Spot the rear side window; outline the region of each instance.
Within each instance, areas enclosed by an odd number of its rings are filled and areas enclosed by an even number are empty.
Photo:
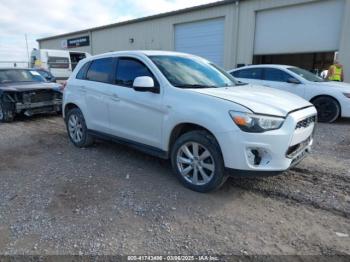
[[[261,80],[262,78],[262,69],[260,68],[253,68],[249,69],[244,69],[236,71],[231,73],[234,77],[239,78],[253,79],[257,79]]]
[[[153,75],[147,67],[140,61],[136,59],[130,58],[119,58],[118,61],[117,71],[116,75],[115,84],[128,87],[132,87],[135,78],[141,76],[148,76],[153,78],[156,86],[156,81]]]
[[[278,69],[272,68],[265,68],[264,71],[264,80],[269,81],[286,82],[287,82],[288,79],[292,77],[291,76],[283,71]]]
[[[92,61],[86,75],[86,79],[92,81],[107,83],[111,82],[111,78],[113,70],[113,59],[111,58],[103,58]]]
[[[86,79],[86,76],[87,70],[90,64],[90,62],[88,62],[84,64],[79,71],[76,77],[78,79]]]

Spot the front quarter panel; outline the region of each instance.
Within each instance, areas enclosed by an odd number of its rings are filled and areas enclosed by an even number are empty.
[[[239,129],[233,122],[229,114],[229,110],[244,111],[248,111],[248,109],[234,103],[221,99],[202,94],[196,93],[190,90],[174,88],[173,86],[166,88],[167,93],[164,98],[164,104],[167,109],[167,113],[164,119],[163,128],[164,132],[162,146],[165,151],[169,151],[169,142],[172,131],[177,126],[181,124],[193,124],[201,126],[211,132],[216,137],[217,134],[224,132],[237,131]]]

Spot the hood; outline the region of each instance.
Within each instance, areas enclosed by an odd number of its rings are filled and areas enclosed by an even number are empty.
[[[272,115],[284,117],[288,115],[289,112],[311,106],[313,105],[302,98],[291,93],[256,85],[246,85],[242,86],[223,88],[190,89],[193,91],[202,94],[208,95],[229,101],[239,104],[249,109],[254,113]]]
[[[334,88],[342,92],[350,93],[350,84],[348,83],[341,82],[329,81],[325,81],[327,82],[323,82],[317,83],[328,88]]]
[[[7,91],[19,91],[19,92],[35,90],[48,89],[52,89],[58,91],[60,87],[60,84],[47,82],[19,82],[15,83],[10,83],[0,84],[0,90]]]

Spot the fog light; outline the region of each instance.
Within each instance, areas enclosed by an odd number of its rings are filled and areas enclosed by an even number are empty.
[[[247,148],[247,154],[248,160],[250,165],[257,166],[265,166],[269,164],[271,160],[271,155],[266,149],[262,148]]]
[[[258,150],[254,149],[252,150],[251,151],[251,152],[254,156],[254,165],[260,165],[262,159],[260,155]]]

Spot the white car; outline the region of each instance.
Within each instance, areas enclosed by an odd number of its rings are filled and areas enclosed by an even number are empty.
[[[314,104],[318,112],[318,120],[321,122],[333,122],[340,117],[350,118],[350,84],[339,82],[334,82],[325,80],[303,69],[297,67],[284,65],[255,65],[238,68],[228,72],[240,81],[252,84],[255,84],[275,88],[293,93],[300,96]]]
[[[226,169],[234,169],[236,174],[274,174],[285,170],[301,161],[309,151],[313,141],[313,131],[317,113],[315,107],[307,101],[293,94],[259,86],[241,86],[228,74],[203,58],[181,53],[158,51],[130,51],[109,53],[88,58],[81,61],[69,79],[64,90],[64,116],[69,137],[72,143],[78,147],[85,147],[91,144],[95,136],[126,144],[150,154],[166,159],[170,158],[173,170],[183,184],[195,191],[208,192],[221,186],[227,177]]]

